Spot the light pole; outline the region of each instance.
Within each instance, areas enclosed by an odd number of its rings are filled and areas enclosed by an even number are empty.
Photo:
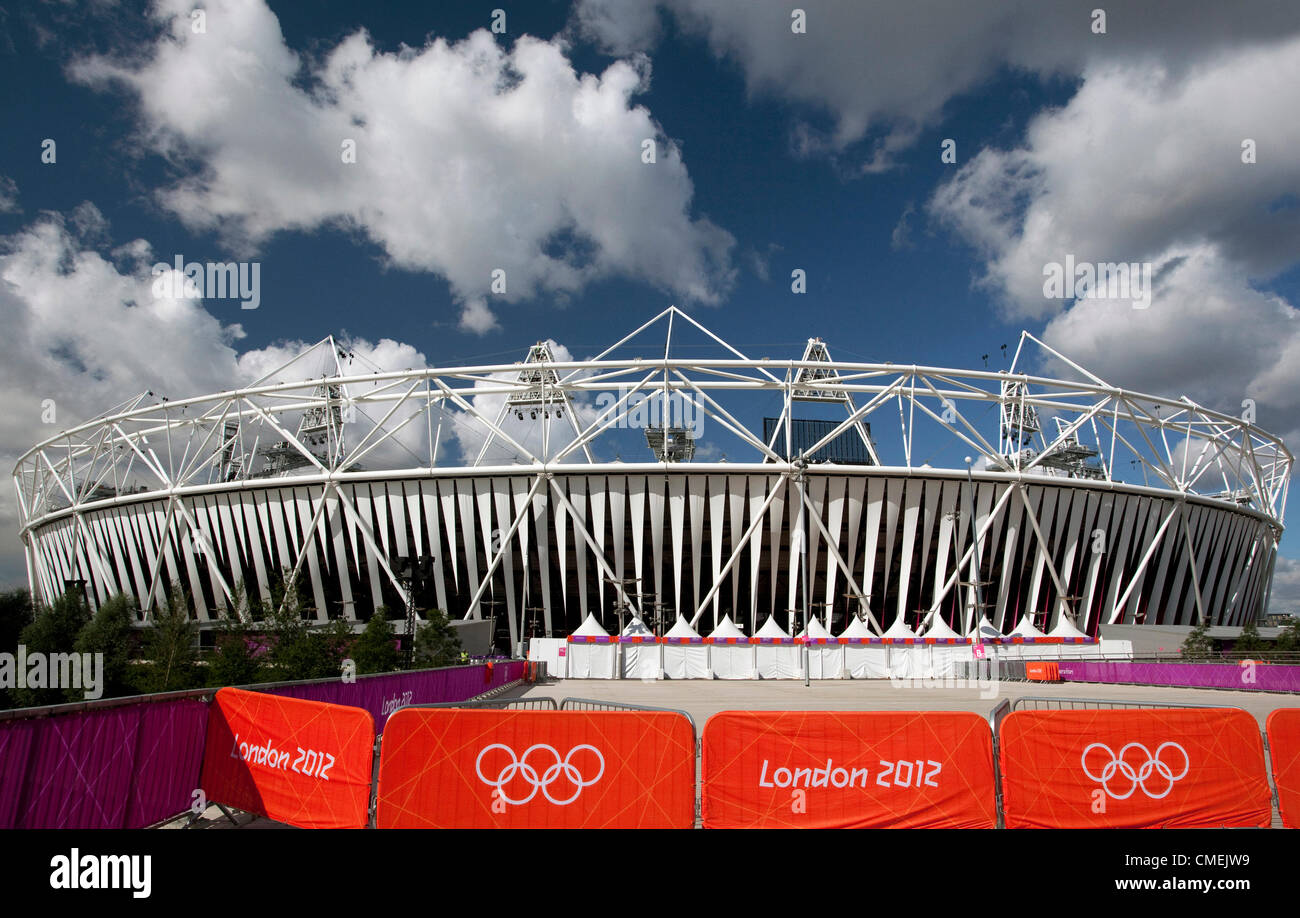
[[[799,524],[800,552],[802,556],[803,588],[802,592],[803,626],[805,637],[802,647],[802,659],[805,678],[805,687],[810,687],[809,660],[809,653],[807,641],[810,596],[809,591],[809,563],[807,547],[807,525],[806,515],[807,511],[805,491],[805,473],[808,464],[802,453],[793,463],[800,492],[800,507]]]
[[[975,611],[978,615],[984,608],[981,586],[982,565],[979,552],[978,534],[975,519],[974,488],[972,470],[973,458],[966,455],[965,460],[967,467],[968,489],[967,497],[972,543],[973,560],[975,567],[975,574],[971,581],[975,592]],[[974,627],[979,628],[977,620]]]

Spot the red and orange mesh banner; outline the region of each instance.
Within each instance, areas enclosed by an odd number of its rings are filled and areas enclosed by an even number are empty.
[[[995,789],[989,723],[977,714],[962,712],[881,712],[722,712],[710,718],[703,731],[703,823],[706,828],[808,827],[995,828]]]
[[[1012,712],[1000,724],[999,741],[1005,826],[1009,827],[1084,828],[1213,827],[1269,826],[1271,818],[1270,798],[1258,725],[1252,716],[1238,709],[1104,709]]]
[[[1030,681],[1060,682],[1059,664],[1052,661],[1031,661],[1025,663],[1026,671],[1026,678]]]
[[[384,828],[691,828],[694,820],[694,733],[690,720],[678,713],[638,711],[551,711],[406,708],[390,716],[381,746],[376,825]]]
[[[1300,828],[1300,708],[1285,708],[1272,711],[1266,720],[1266,728],[1282,822],[1285,828]]]
[[[228,688],[219,689],[209,715],[201,785],[208,799],[304,828],[363,828],[367,823],[373,762],[374,726],[372,715],[363,709]]]

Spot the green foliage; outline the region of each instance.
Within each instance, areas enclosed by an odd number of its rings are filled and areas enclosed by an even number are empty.
[[[1300,618],[1293,617],[1288,625],[1283,627],[1275,643],[1275,651],[1279,654],[1300,654]]]
[[[33,611],[30,594],[26,589],[18,589],[0,593],[0,652],[15,653],[22,631],[33,622]],[[17,704],[12,691],[4,688],[0,688],[0,710],[11,708]]]
[[[415,665],[423,667],[434,667],[455,665],[461,661],[461,642],[446,613],[441,610],[435,609],[423,613],[424,622],[417,626],[414,647]]]
[[[1208,635],[1208,625],[1203,622],[1192,629],[1183,644],[1181,650],[1183,659],[1190,660],[1206,659],[1212,656],[1214,652],[1213,642]]]
[[[30,595],[27,589],[19,589],[0,593],[0,652],[14,652],[23,629],[32,623],[34,616]]]
[[[198,679],[195,665],[197,658],[197,626],[192,622],[181,590],[174,586],[166,606],[155,609],[153,625],[146,631],[142,653],[146,663],[138,669],[137,686],[142,692],[164,692],[194,687]]]
[[[265,642],[249,625],[235,617],[223,615],[219,620],[215,635],[214,649],[207,659],[208,665],[204,680],[208,685],[225,686],[235,686],[252,684],[265,679],[265,672],[261,661],[265,654]]]
[[[64,654],[73,652],[79,634],[91,618],[84,597],[78,590],[69,590],[47,607],[42,608],[29,625],[22,629],[17,643],[25,646],[29,653]],[[15,688],[12,692],[16,706],[25,707],[58,704],[66,700],[62,689],[34,688]]]
[[[1244,625],[1241,633],[1234,644],[1234,653],[1242,657],[1261,657],[1271,649],[1270,644],[1262,639],[1259,634],[1256,622],[1252,619]]]
[[[397,671],[399,662],[395,631],[392,622],[387,618],[387,607],[381,607],[378,612],[371,617],[364,630],[351,648],[351,656],[355,663],[359,674]]]
[[[295,610],[287,607],[272,614],[266,623],[271,648],[268,657],[274,672],[272,677],[274,681],[293,681],[336,677],[340,675],[342,660],[346,657],[353,639],[350,624],[344,620],[334,620],[323,628],[315,628]]]
[[[137,617],[137,611],[133,600],[121,592],[103,604],[81,631],[73,645],[76,653],[103,653],[103,674],[102,697],[118,697],[132,693],[133,685],[131,658],[135,643],[133,625]],[[84,699],[84,690],[67,688],[66,701],[79,701]]]

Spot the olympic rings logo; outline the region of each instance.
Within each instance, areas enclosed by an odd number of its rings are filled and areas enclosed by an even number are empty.
[[[546,744],[533,744],[519,757],[510,746],[497,743],[485,747],[476,758],[476,773],[483,783],[496,789],[497,796],[507,804],[522,805],[532,800],[540,790],[553,805],[564,806],[573,803],[585,788],[594,785],[603,777],[605,762],[602,754],[595,747],[585,744],[574,746],[562,760],[556,748]],[[485,756],[494,749],[504,750],[510,757],[493,781],[482,773],[482,763]],[[582,750],[589,750],[599,760],[599,771],[588,781],[572,760]],[[506,794],[506,785],[518,777],[533,788],[523,799],[513,799]],[[558,799],[551,794],[550,786],[562,776],[575,787],[568,798]],[[528,762],[531,755],[544,753],[554,758],[554,763],[548,765],[539,774],[538,767]]]
[[[1108,746],[1102,743],[1092,743],[1085,748],[1081,757],[1082,770],[1088,778],[1101,784],[1106,793],[1115,800],[1127,799],[1140,787],[1150,799],[1162,799],[1171,792],[1175,783],[1187,775],[1190,768],[1190,758],[1180,743],[1166,742],[1157,747],[1153,755],[1142,743],[1132,742],[1123,746],[1117,754]],[[1090,752],[1095,749],[1103,750],[1111,758],[1102,768],[1100,775],[1094,775],[1089,768],[1087,760]],[[1169,764],[1161,759],[1167,749],[1176,750],[1184,761],[1181,771],[1176,775]],[[1130,787],[1123,794],[1117,794],[1108,785],[1117,775],[1130,782]],[[1136,768],[1125,759],[1130,750],[1138,750],[1145,759]],[[1157,787],[1167,784],[1160,793],[1153,793],[1146,782],[1157,774],[1161,780]]]

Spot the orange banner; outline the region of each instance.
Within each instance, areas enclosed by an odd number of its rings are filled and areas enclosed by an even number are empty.
[[[1266,726],[1275,782],[1283,826],[1287,828],[1300,828],[1300,708],[1285,708],[1272,711],[1266,720]]]
[[[1029,681],[1043,681],[1056,682],[1060,681],[1059,670],[1059,664],[1051,661],[1032,661],[1026,663],[1026,676]]]
[[[1015,711],[1002,720],[999,737],[1005,823],[1008,828],[1026,827],[1071,828],[1225,827],[1268,826],[1272,815],[1259,728],[1253,716],[1237,709],[1091,709],[1050,711]]]
[[[390,716],[382,739],[376,822],[379,828],[691,828],[694,821],[695,738],[691,723],[685,716],[671,712],[486,710],[406,708]]]
[[[991,734],[987,720],[971,712],[722,712],[710,718],[703,732],[703,823],[706,828],[805,827],[993,828],[996,824],[995,795]]]
[[[367,825],[373,762],[374,726],[372,715],[363,709],[224,687],[218,691],[209,716],[201,786],[208,799],[304,828],[361,828]]]

